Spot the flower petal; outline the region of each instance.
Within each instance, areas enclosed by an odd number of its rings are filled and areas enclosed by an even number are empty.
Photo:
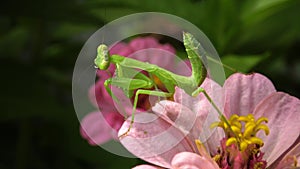
[[[165,44],[158,47],[158,48],[163,50],[168,51],[173,54],[177,53],[176,52],[175,48],[171,45],[169,44]]]
[[[276,91],[271,81],[261,74],[255,73],[249,75],[245,75],[240,73],[235,73],[228,78],[225,82],[224,86],[225,94],[225,101],[224,114],[229,118],[231,114],[246,115],[252,113],[256,105],[263,99],[272,93]]]
[[[289,151],[287,153],[278,163],[276,166],[276,169],[281,169],[287,166],[293,166],[295,163],[296,162],[299,168],[300,162],[300,145],[299,141],[297,145],[296,145]]]
[[[149,48],[145,49],[142,49],[133,53],[133,54],[128,57],[135,59],[136,59],[143,62],[147,62],[151,64],[153,64],[168,70],[171,70],[174,64],[175,55],[172,53],[163,49],[155,48]]]
[[[106,121],[101,112],[92,112],[85,116],[81,122],[81,125],[80,132],[83,138],[87,139],[89,143],[89,144],[94,145],[102,144],[113,138],[112,133],[113,130]]]
[[[177,169],[219,169],[218,165],[211,159],[207,159],[194,153],[187,152],[183,152],[178,154],[173,158],[172,163],[172,168]]]
[[[184,105],[184,106],[188,107],[194,112],[198,114],[204,114],[210,112],[208,111],[212,111],[216,112],[213,114],[217,113],[210,102],[209,101],[202,92],[197,97],[193,97],[184,92],[185,91],[177,87],[175,89],[174,99],[176,103],[177,102]],[[223,107],[223,102],[222,97],[223,99],[222,87],[212,80],[208,78],[206,78],[203,83],[200,87],[204,89],[214,102],[221,111]],[[214,120],[218,120],[218,117],[217,119]]]
[[[113,54],[117,54],[123,56],[129,56],[133,51],[126,43],[120,42],[114,45],[110,48],[110,52],[111,56]]]
[[[115,111],[116,110],[114,106],[111,105],[113,105],[113,101],[109,94],[106,91],[103,84],[105,82],[101,80],[98,80],[94,86],[93,84],[89,90],[89,97],[93,105],[101,110],[103,113]]]
[[[192,97],[187,94],[181,89],[176,87],[174,97],[175,101],[184,105],[190,108],[193,112],[197,114],[197,117],[202,119],[201,123],[201,127],[207,129],[201,131],[201,134],[198,130],[198,138],[206,147],[212,154],[217,154],[217,149],[220,145],[220,140],[225,136],[221,129],[213,128],[213,129],[209,126],[214,122],[219,121],[219,115],[215,109],[202,92],[196,97]],[[207,77],[201,86],[207,93],[220,110],[224,109],[223,108],[223,94],[222,87],[215,82],[208,78]]]
[[[182,60],[179,58],[175,58],[174,64],[172,66],[168,66],[168,70],[169,70],[174,73],[179,75],[186,76],[191,76],[192,72],[191,74],[191,66],[188,60]]]
[[[131,169],[163,169],[160,167],[148,165],[140,165],[138,166],[137,166]]]
[[[198,116],[188,108],[178,103],[166,100],[163,100],[156,104],[152,109],[157,115],[175,127],[179,130],[184,134],[182,137],[177,139],[182,139],[186,136],[188,137],[191,143],[192,143],[196,151],[196,145],[194,145],[194,141],[199,138],[199,136],[200,132],[201,134],[203,121],[204,121],[206,116]]]
[[[152,37],[140,37],[133,39],[129,44],[129,46],[135,51],[137,51],[143,49],[150,48],[154,48],[160,45],[156,39]]]
[[[300,134],[300,127],[299,123],[300,119],[300,100],[295,97],[289,95],[285,93],[280,92],[276,92],[266,98],[258,105],[254,111],[254,116],[257,118],[262,116],[267,117],[269,121],[268,124],[271,133],[267,136],[262,132],[258,133],[258,137],[262,138],[264,141],[264,145],[261,150],[265,153],[265,156],[269,165],[271,164],[283,154],[296,140]]]
[[[170,164],[173,157],[176,154],[183,151],[188,151],[192,152],[193,148],[188,140],[183,137],[183,133],[166,121],[154,114],[150,113],[141,113],[135,115],[135,120],[128,134],[122,138],[120,138],[120,142],[132,153],[138,157],[144,160],[159,166],[163,167],[170,168]],[[119,131],[119,136],[126,132],[130,124],[130,120],[126,120]]]
[[[175,52],[175,48],[168,44],[161,45],[158,41],[158,40],[152,37],[140,37],[133,40],[129,43],[129,45],[134,52],[129,57],[136,59],[143,62],[148,62],[164,68],[170,70],[174,64],[174,60],[175,56],[174,57]]]

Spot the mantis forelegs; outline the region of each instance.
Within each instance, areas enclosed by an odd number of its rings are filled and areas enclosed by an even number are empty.
[[[142,94],[151,95],[161,97],[168,97],[172,96],[172,93],[163,92],[159,91],[145,90],[145,89],[149,89],[155,86],[155,85],[152,79],[143,77],[143,79],[133,79],[125,77],[113,77],[115,78],[110,78],[105,81],[104,84],[105,88],[112,98],[118,103],[120,103],[119,102],[118,98],[114,95],[109,86],[112,85],[121,88],[129,98],[131,95],[130,93],[137,89],[138,89],[135,94],[134,102],[133,105],[131,122],[129,127],[127,131],[119,137],[123,137],[123,136],[127,135],[130,130],[131,129],[134,122],[134,117],[137,105],[139,95]],[[140,88],[144,88],[144,89],[140,89]],[[126,114],[125,112],[124,115]]]

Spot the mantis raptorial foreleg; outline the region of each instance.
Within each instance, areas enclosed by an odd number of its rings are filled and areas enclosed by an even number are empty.
[[[118,98],[114,95],[110,88],[110,84],[111,85],[121,88],[124,92],[125,95],[130,98],[133,94],[133,92],[135,89],[144,88],[151,88],[153,87],[153,83],[151,80],[151,79],[146,80],[142,79],[134,79],[122,77],[113,77],[115,78],[110,78],[105,81],[104,84],[106,90],[115,102],[116,101],[118,105],[120,103]]]
[[[131,116],[132,116],[129,128],[128,129],[125,133],[120,136],[121,137],[126,136],[130,130],[134,122],[134,117],[137,106],[138,98],[140,94],[144,94],[156,96],[161,97],[168,97],[172,96],[172,93],[170,93],[158,91],[147,90],[141,89],[139,88],[145,88],[145,89],[154,87],[153,82],[151,79],[145,80],[140,79],[136,79],[124,78],[117,77],[113,78],[110,78],[106,80],[104,84],[107,91],[116,102],[119,103],[119,102],[118,98],[114,95],[109,86],[109,85],[113,85],[121,88],[126,87],[126,90],[129,90],[129,92],[136,90],[134,89],[138,89],[136,92],[134,99],[133,108]]]

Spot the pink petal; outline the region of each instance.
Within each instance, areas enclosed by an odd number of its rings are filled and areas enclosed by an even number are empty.
[[[120,114],[124,116],[129,115],[131,115],[133,105],[130,98],[127,97],[124,93],[122,89],[114,86],[112,86],[111,89],[112,93],[115,95],[118,100],[113,100],[113,104],[107,105],[108,106],[115,107],[115,108]],[[137,111],[140,111],[138,108]]]
[[[175,58],[174,54],[168,51],[156,48],[149,48],[145,49],[142,49],[138,51],[137,51],[128,57],[144,62],[147,62],[151,64],[154,64],[158,66],[166,69],[169,70],[172,68],[174,62],[174,58]]]
[[[126,43],[120,42],[114,45],[110,48],[110,52],[111,56],[113,54],[117,54],[122,56],[126,56],[130,55],[133,51]]]
[[[268,125],[271,133],[267,136],[262,132],[258,133],[258,137],[262,138],[264,141],[264,145],[261,150],[265,153],[265,157],[269,165],[273,163],[277,159],[296,141],[300,134],[300,100],[295,97],[289,95],[285,93],[280,92],[276,92],[266,98],[258,105],[254,111],[254,114],[256,118],[264,116],[269,119]]]
[[[228,118],[231,114],[246,115],[252,113],[256,105],[263,99],[272,93],[276,91],[271,81],[261,74],[255,73],[249,75],[245,75],[240,73],[235,73],[228,78],[225,82],[224,86],[225,94],[225,104],[224,113]]]
[[[182,60],[179,58],[175,58],[174,64],[171,66],[169,66],[168,70],[169,70],[174,73],[179,75],[186,76],[190,76],[191,74],[191,68],[190,64],[188,60]]]
[[[103,144],[104,143],[111,139],[112,139],[112,128],[107,123],[105,119],[100,112],[92,112],[85,116],[81,122],[81,125],[80,132],[83,138],[87,139],[90,144],[93,145]]]
[[[127,136],[120,139],[120,142],[132,153],[136,156],[144,160],[156,165],[163,167],[170,168],[171,161],[174,155],[180,152],[184,151],[188,151],[192,152],[193,149],[190,143],[187,139],[183,139],[183,133],[166,121],[154,114],[150,113],[143,113],[139,114],[136,114],[134,123]],[[119,136],[126,132],[130,124],[130,120],[125,121],[119,131]]]
[[[130,114],[132,110],[131,108],[132,108],[131,100],[125,96],[123,91],[119,88],[112,86],[111,89],[112,93],[118,98],[118,101],[113,100],[106,90],[103,84],[104,83],[102,80],[98,80],[95,85],[92,86],[89,91],[89,97],[92,103],[95,107],[99,108],[104,115],[108,113],[115,112],[119,112],[123,115],[128,114]],[[131,111],[126,111],[129,110]]]
[[[131,169],[163,169],[163,168],[149,165],[140,165],[138,166],[137,166]]]
[[[105,118],[106,122],[110,125],[109,126],[117,131],[119,130],[124,121],[124,117],[122,116],[118,113],[110,113],[106,115]]]
[[[118,54],[118,51],[122,50],[123,48],[127,48],[128,46],[126,43],[122,42],[117,42],[119,43],[113,44],[110,48],[110,54]]]
[[[157,65],[166,69],[169,69],[173,65],[175,50],[172,46],[168,44],[162,45],[158,43],[157,39],[156,39],[152,37],[142,37],[134,39],[129,43],[129,46],[133,49],[134,53],[130,55],[131,58],[139,60],[143,62],[149,62],[149,63]]]
[[[175,101],[189,107],[192,111],[196,113],[198,117],[202,117],[202,128],[207,129],[200,132],[198,130],[198,137],[206,146],[209,151],[213,154],[217,154],[217,148],[220,144],[220,140],[225,136],[221,129],[216,129],[218,128],[211,129],[210,125],[214,122],[219,121],[219,115],[215,109],[202,92],[196,97],[192,97],[187,94],[180,88],[176,88],[174,96]],[[223,96],[222,89],[217,83],[207,78],[206,78],[201,87],[205,89],[205,90],[220,110],[224,109],[223,108],[222,101]]]
[[[158,51],[156,55],[166,57],[164,58],[168,58],[162,60],[162,57],[155,57],[155,59],[157,59],[152,62],[149,62],[155,64],[168,70],[179,75],[188,76],[192,75],[191,74],[191,67],[189,61],[190,60],[183,60],[178,57],[175,55],[176,51],[174,47],[169,44],[165,44],[160,46],[159,46],[156,48],[161,50],[159,51]]]
[[[168,70],[170,71],[172,68],[174,64],[174,61],[175,57],[174,53],[172,53],[166,50],[157,48],[151,48],[147,50],[148,55],[147,55],[149,59],[149,63],[154,64],[158,66]]]
[[[193,112],[188,108],[178,103],[166,100],[163,100],[156,104],[152,109],[157,115],[175,127],[183,133],[185,134],[181,136],[182,137],[177,139],[183,139],[187,136],[191,144],[193,144],[195,148],[194,150],[196,150],[196,146],[194,144],[195,140],[199,138],[199,134],[201,133],[202,129],[202,125],[205,118],[205,116],[197,116],[197,114]]]
[[[98,108],[104,113],[109,112],[116,111],[115,107],[113,105],[113,101],[111,97],[106,91],[103,84],[103,83],[105,83],[100,80],[98,80],[95,85],[92,86],[89,90],[89,97],[93,105]]]
[[[134,50],[132,51],[137,51],[143,49],[150,48],[154,48],[159,45],[159,44],[155,38],[151,37],[140,37],[133,39],[129,44],[129,46]]]
[[[158,47],[158,48],[163,50],[168,51],[173,54],[177,53],[176,52],[175,48],[171,45],[169,44],[165,44]]]
[[[175,88],[174,99],[175,101],[188,107],[194,112],[200,115],[201,114],[206,114],[210,111],[215,111],[215,110],[212,106],[212,105],[204,95],[203,93],[199,93],[198,97],[193,97],[185,93],[184,90],[181,89],[177,87]],[[222,101],[223,95],[222,87],[212,80],[208,78],[206,78],[200,87],[204,89],[218,107],[221,111],[223,107],[222,105],[223,101],[223,99]],[[214,119],[218,121],[218,118]]]
[[[101,79],[103,82],[110,77],[108,73],[107,72],[103,70],[97,69],[96,73],[100,81]]]
[[[286,155],[280,160],[276,166],[276,168],[274,169],[281,169],[285,167],[283,166],[290,166],[294,165],[295,161],[294,157],[296,157],[297,163],[299,168],[300,160],[300,145],[299,140],[298,142],[292,149],[288,151]]]
[[[156,38],[149,36],[147,37],[143,37],[143,40],[145,44],[145,48],[155,48],[161,45]]]
[[[207,159],[194,153],[187,152],[183,152],[178,154],[173,158],[172,163],[172,168],[177,169],[219,169],[218,165],[211,159]]]

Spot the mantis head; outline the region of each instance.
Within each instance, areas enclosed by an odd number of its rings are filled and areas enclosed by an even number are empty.
[[[109,53],[108,51],[108,47],[106,45],[102,44],[98,46],[97,51],[97,55],[94,61],[95,65],[101,70],[105,70],[109,67],[110,63]]]

